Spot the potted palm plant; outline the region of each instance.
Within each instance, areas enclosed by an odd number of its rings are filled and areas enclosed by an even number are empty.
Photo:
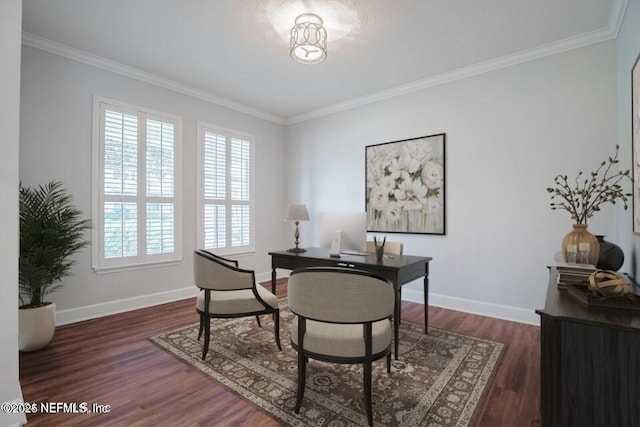
[[[69,257],[88,244],[84,237],[85,231],[91,227],[90,220],[82,219],[83,213],[73,205],[71,196],[65,190],[62,183],[54,181],[36,188],[21,187],[19,192],[20,214],[19,294],[20,298],[19,323],[19,350],[24,351],[32,351],[45,347],[50,341],[55,331],[55,304],[44,299],[61,286],[60,280],[69,274],[74,261]]]

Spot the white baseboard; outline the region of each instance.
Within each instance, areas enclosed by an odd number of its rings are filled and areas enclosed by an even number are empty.
[[[538,326],[540,325],[540,318],[534,311],[516,307],[490,303],[432,293],[430,291],[429,296],[429,305],[474,314]],[[423,303],[424,301],[422,292],[410,289],[402,290],[403,300],[419,303]]]
[[[195,285],[183,288],[129,298],[65,310],[58,310],[56,313],[56,325],[58,326],[105,316],[157,305],[194,297],[196,296],[198,291]],[[256,274],[256,282],[271,281],[271,272]],[[278,278],[288,276],[278,274]]]
[[[134,297],[81,307],[56,311],[56,325],[62,325],[105,316],[133,310],[189,298],[196,296],[198,290],[194,285],[189,287],[168,291]]]
[[[538,326],[540,325],[540,318],[533,310],[529,310],[518,307],[508,306],[449,296],[438,294],[429,292],[429,304],[438,307],[474,314]],[[403,288],[402,294],[403,300],[422,304],[424,303],[423,294],[421,291]],[[287,270],[278,271],[278,277],[288,277],[291,272]]]
[[[82,307],[56,311],[56,325],[62,325],[138,309],[180,300],[197,296],[197,289],[194,285],[184,288],[114,301]],[[429,298],[430,305],[485,316],[539,326],[540,320],[533,310],[528,310],[523,308],[483,302],[438,294],[430,293]],[[423,303],[423,297],[422,292],[410,289],[403,289],[403,299],[410,302]],[[256,282],[265,282],[271,280],[271,272],[256,274]],[[277,270],[277,278],[288,277],[290,272],[286,270]]]
[[[4,411],[0,411],[0,425],[8,427],[19,427],[25,425],[27,421],[25,413],[8,413]],[[7,401],[7,403],[20,405],[25,403],[22,397],[20,397]],[[33,403],[32,401],[28,403]]]
[[[256,282],[260,283],[262,282],[271,281],[271,272],[266,272],[264,273],[256,273]],[[277,279],[283,277],[288,277],[288,273],[284,274],[279,271],[277,271]]]

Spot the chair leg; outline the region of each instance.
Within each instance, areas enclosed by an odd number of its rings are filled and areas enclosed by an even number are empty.
[[[205,339],[202,357],[202,360],[205,360],[209,348],[210,338],[210,320],[208,315],[205,315],[204,318]]]
[[[299,413],[301,406],[304,394],[306,377],[306,358],[303,354],[302,350],[300,348],[298,351],[298,373],[297,394],[295,410],[295,413]]]
[[[368,425],[373,427],[372,404],[371,398],[372,376],[372,364],[371,360],[367,360],[369,361],[365,361],[363,368],[364,374],[364,382],[365,404],[367,415]]]
[[[256,315],[256,319],[259,327],[261,327],[261,324],[259,315]]]
[[[203,332],[204,324],[204,314],[202,313],[200,313],[199,320],[199,328],[197,340],[199,341],[201,338]]]
[[[279,325],[280,321],[279,310],[274,313],[275,318],[274,327],[274,328],[276,343],[279,350],[280,351],[282,351],[280,337],[279,331],[280,327]]]
[[[387,372],[390,373],[391,373],[391,352],[388,353],[386,360],[387,368]]]

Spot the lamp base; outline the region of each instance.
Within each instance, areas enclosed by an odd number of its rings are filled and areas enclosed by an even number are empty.
[[[287,250],[287,252],[298,253],[306,252],[308,250],[301,248],[297,248],[297,247],[295,248],[291,248]]]

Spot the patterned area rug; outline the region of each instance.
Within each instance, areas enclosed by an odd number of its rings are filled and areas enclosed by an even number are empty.
[[[362,366],[330,364],[309,360],[305,394],[300,414],[294,414],[297,373],[297,352],[291,348],[289,331],[293,316],[287,308],[286,299],[281,301],[281,339],[283,351],[278,351],[273,334],[273,323],[269,316],[261,316],[262,328],[258,327],[255,317],[235,319],[214,319],[211,323],[212,340],[206,360],[201,360],[203,340],[197,341],[198,324],[150,337],[151,341],[258,407],[283,424],[294,426],[355,426],[366,425],[362,379]],[[372,390],[374,424],[389,426],[465,426],[474,424],[481,411],[484,398],[490,388],[503,351],[503,344],[432,328],[427,335],[423,333],[423,326],[402,321],[400,331],[400,360],[393,360],[391,374],[387,374],[385,358],[374,362]]]

